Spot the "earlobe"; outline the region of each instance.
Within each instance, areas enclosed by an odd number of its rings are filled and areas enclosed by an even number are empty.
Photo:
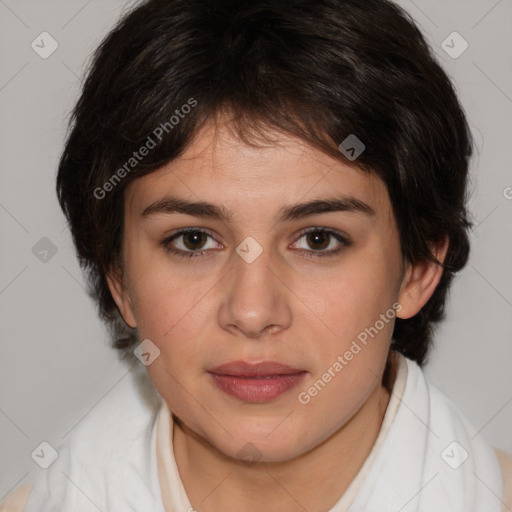
[[[434,292],[441,279],[443,272],[442,266],[430,260],[422,260],[415,263],[410,263],[406,269],[400,290],[398,302],[403,307],[397,315],[398,318],[407,319],[417,314],[430,298]],[[433,255],[437,258],[439,262],[443,263],[447,253],[449,242],[448,236],[445,239],[433,248]]]
[[[132,302],[125,285],[120,271],[113,271],[108,273],[106,277],[111,294],[126,324],[133,328],[137,327],[133,309]]]

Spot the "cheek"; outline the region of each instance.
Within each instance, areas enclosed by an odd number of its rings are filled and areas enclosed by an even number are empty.
[[[208,309],[208,300],[201,300],[205,293],[204,284],[193,280],[184,281],[176,278],[171,279],[163,275],[155,280],[146,274],[138,284],[135,302],[135,306],[140,335],[151,339],[163,349],[170,339],[181,339],[184,343],[195,337],[201,330],[205,321],[211,313]]]
[[[176,271],[166,261],[144,266],[145,271],[137,276],[134,298],[138,328],[140,339],[149,339],[161,350],[157,365],[151,365],[146,368],[157,388],[159,381],[169,387],[174,377],[179,383],[202,377],[207,357],[214,355],[217,348],[207,342],[218,337],[217,314],[212,296],[218,276],[204,276],[200,279],[190,274]]]
[[[312,348],[316,358],[315,370],[303,392],[302,399],[310,404],[304,406],[306,411],[314,411],[315,417],[332,418],[332,424],[326,425],[326,431],[331,431],[327,427],[334,428],[348,419],[365,401],[378,383],[378,377],[385,365],[391,340],[396,312],[393,306],[396,299],[396,285],[394,271],[383,258],[361,258],[346,267],[342,273],[328,283],[322,291],[318,290],[312,307],[322,321],[316,324],[324,335],[314,337],[317,341]],[[336,404],[337,415],[333,417],[332,410],[333,404]]]
[[[349,260],[336,275],[327,280],[318,288],[310,303],[311,308],[329,329],[331,334],[346,342],[353,339],[367,328],[372,326],[391,308],[398,296],[397,285],[399,277],[396,266],[391,257],[380,252],[369,252],[365,254],[361,253]],[[388,314],[384,327],[379,321],[378,327],[384,334],[391,335],[394,314],[392,309]]]
[[[182,319],[188,318],[204,292],[201,280],[196,279],[188,272],[184,275],[176,265],[172,265],[168,255],[162,249],[152,247],[152,243],[140,234],[140,239],[126,240],[126,253],[125,258],[131,293],[132,303],[138,326],[139,335],[156,341],[161,341],[169,334],[180,325]],[[188,321],[190,327],[197,323]]]
[[[149,339],[161,350],[158,358],[150,365],[145,368],[154,386],[172,409],[180,417],[188,410],[187,417],[196,404],[190,398],[189,392],[194,396],[201,396],[195,387],[204,377],[204,366],[205,348],[201,341],[204,337],[204,333],[212,330],[206,325],[212,315],[206,300],[200,300],[205,293],[204,282],[202,286],[194,281],[182,282],[178,279],[161,278],[155,279],[146,274],[143,283],[138,287],[136,299],[139,330],[140,339]]]

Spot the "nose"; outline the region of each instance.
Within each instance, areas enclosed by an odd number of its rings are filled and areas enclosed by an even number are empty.
[[[289,305],[290,291],[284,284],[276,263],[272,261],[270,250],[263,250],[260,256],[250,264],[236,253],[233,254],[233,260],[234,268],[229,274],[225,284],[224,297],[219,310],[219,321],[222,328],[234,334],[251,338],[258,338],[277,333],[288,328],[291,322],[291,311]]]

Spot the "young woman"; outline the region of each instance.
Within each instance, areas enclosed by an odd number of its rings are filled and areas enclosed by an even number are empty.
[[[443,318],[446,295],[455,273],[465,266],[469,253],[466,183],[472,144],[465,116],[451,84],[409,16],[387,0],[171,0],[149,0],[139,5],[118,24],[98,49],[76,108],[57,178],[58,199],[68,219],[79,258],[88,276],[101,313],[112,329],[113,346],[138,366],[73,432],[56,461],[33,486],[18,490],[5,507],[28,512],[59,510],[214,512],[220,511],[497,512],[510,509],[510,457],[490,447],[453,404],[426,380],[422,372],[435,324]],[[146,370],[153,388],[141,394],[136,369]]]

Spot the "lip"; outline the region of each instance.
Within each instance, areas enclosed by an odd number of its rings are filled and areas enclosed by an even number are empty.
[[[243,401],[259,403],[273,400],[298,385],[303,379],[307,373],[306,371],[273,361],[266,361],[255,363],[251,363],[243,361],[234,361],[216,367],[208,371],[213,381],[220,390],[229,395]]]

